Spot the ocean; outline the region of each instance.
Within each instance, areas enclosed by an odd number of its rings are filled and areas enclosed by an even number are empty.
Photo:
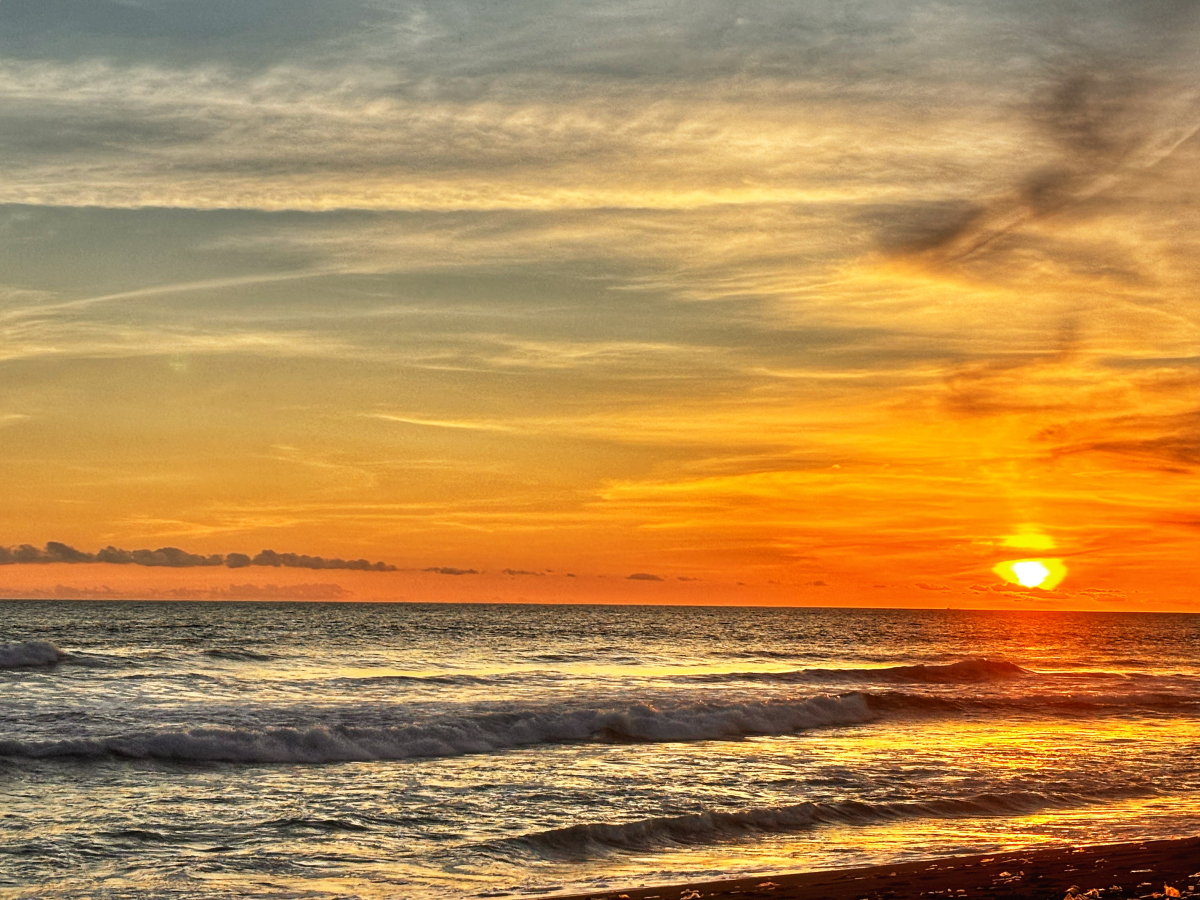
[[[1200,833],[1200,617],[1188,615],[682,607],[0,601],[0,898],[437,898],[521,896],[885,862],[1058,843],[1095,843]]]

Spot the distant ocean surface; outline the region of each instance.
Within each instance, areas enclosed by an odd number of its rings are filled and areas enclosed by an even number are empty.
[[[792,609],[0,601],[0,898],[499,897],[863,864],[1055,842],[1099,842],[1200,833],[1200,616]]]

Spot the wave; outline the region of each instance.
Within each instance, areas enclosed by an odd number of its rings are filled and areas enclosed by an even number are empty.
[[[268,661],[274,658],[269,655],[242,649],[209,649],[204,651],[204,655],[214,658],[233,661]]]
[[[645,703],[617,709],[535,710],[453,718],[387,727],[317,726],[306,728],[206,728],[151,731],[119,736],[48,741],[0,740],[0,756],[33,758],[106,757],[215,762],[268,763],[320,763],[456,756],[474,753],[488,753],[542,744],[598,742],[606,743],[671,742],[738,739],[754,735],[779,735],[822,727],[861,724],[877,717],[860,693],[842,697],[820,696],[796,700],[757,701],[725,705],[708,704],[658,709]]]
[[[311,830],[325,832],[365,832],[371,830],[371,825],[362,823],[348,818],[324,818],[288,817],[269,821],[265,823],[265,827],[283,830]]]
[[[930,665],[922,664],[868,669],[808,669],[805,673],[814,678],[884,683],[958,684],[1006,680],[1032,675],[1032,672],[1010,661],[975,658],[944,665]]]
[[[827,825],[869,825],[890,821],[921,818],[969,818],[1026,814],[1043,809],[1076,807],[1121,797],[1149,796],[1148,790],[1112,792],[1111,796],[1025,792],[989,793],[967,798],[920,801],[869,802],[865,801],[807,802],[786,806],[758,807],[734,811],[707,811],[694,814],[649,818],[622,823],[584,823],[520,836],[496,842],[541,857],[581,859],[621,852],[643,852],[674,845],[708,844],[768,833],[783,833]]]
[[[938,715],[988,712],[1031,715],[1065,714],[1194,713],[1200,710],[1200,697],[1193,693],[1179,693],[1144,691],[1123,693],[1097,693],[1087,692],[1069,693],[1039,692],[1008,696],[958,697],[892,691],[862,694],[868,706],[881,716],[888,714],[909,714]]]
[[[978,658],[942,665],[921,664],[900,666],[864,668],[816,668],[779,672],[739,672],[708,675],[682,676],[679,680],[708,682],[745,681],[789,683],[936,684],[969,684],[1010,680],[1037,674],[1009,661]]]
[[[420,675],[389,674],[385,675],[339,678],[335,678],[323,683],[346,687],[365,687],[395,685],[435,685],[458,686],[496,685],[523,680],[521,675],[481,676],[464,674]]]
[[[29,641],[0,644],[0,669],[43,666],[51,666],[65,659],[67,654],[50,641],[33,640]]]

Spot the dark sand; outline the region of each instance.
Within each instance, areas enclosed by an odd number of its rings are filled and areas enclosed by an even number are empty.
[[[909,898],[953,898],[1062,900],[1073,887],[1081,896],[1096,888],[1095,898],[1175,897],[1165,886],[1178,890],[1183,897],[1200,895],[1200,862],[1200,838],[1180,839],[1079,847],[1065,847],[926,860],[922,862],[668,886],[610,890],[561,897],[554,900],[716,900],[865,900],[905,900]]]

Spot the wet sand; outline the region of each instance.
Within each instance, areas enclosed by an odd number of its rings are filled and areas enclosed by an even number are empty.
[[[1071,892],[1090,898],[1154,898],[1200,896],[1200,838],[1044,849],[936,859],[911,863],[678,885],[610,890],[558,897],[554,900],[808,900],[905,900],[909,898],[966,898],[984,900],[1015,900],[1019,898],[1062,900]]]

